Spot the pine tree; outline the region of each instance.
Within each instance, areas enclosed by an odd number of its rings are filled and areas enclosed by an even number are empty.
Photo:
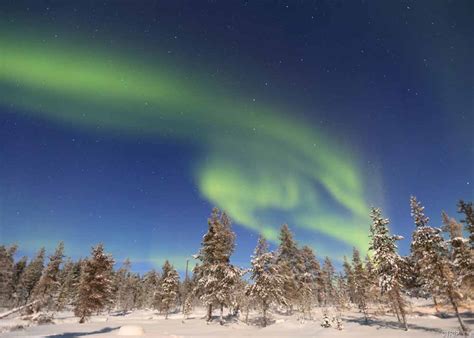
[[[164,312],[163,299],[164,292],[163,291],[163,287],[162,289],[163,282],[171,268],[171,264],[166,260],[162,267],[161,278],[159,279],[155,294],[153,305],[157,309],[162,313]]]
[[[411,249],[416,267],[420,273],[420,278],[423,285],[432,295],[440,295],[448,298],[454,309],[463,333],[467,333],[467,329],[462,320],[459,314],[458,307],[458,295],[459,293],[455,284],[455,280],[453,272],[449,263],[448,250],[445,242],[441,235],[441,229],[435,228],[428,225],[429,219],[423,213],[424,208],[413,195],[410,200],[411,212],[416,228],[413,234]]]
[[[396,241],[402,239],[402,236],[390,235],[388,227],[389,220],[382,217],[381,209],[372,208],[371,213],[372,224],[370,230],[371,243],[369,248],[373,253],[373,257],[375,265],[375,271],[378,278],[378,282],[380,289],[382,295],[387,294],[397,315],[400,314],[404,328],[408,330],[406,319],[406,314],[405,305],[401,293],[402,270],[400,268],[400,264],[402,260],[397,251]]]
[[[263,237],[260,237],[251,262],[251,274],[250,278],[254,283],[247,286],[246,294],[256,302],[258,303],[262,311],[263,321],[263,326],[267,326],[267,311],[272,304],[286,304],[286,300],[283,291],[284,278],[280,274],[279,268],[275,261],[275,255],[268,250],[268,245],[266,241]]]
[[[180,297],[179,297],[182,307],[182,311],[184,312],[185,303],[188,298],[191,303],[191,306],[194,301],[194,299],[193,290],[195,286],[195,282],[194,284],[195,278],[193,273],[191,279],[188,274],[188,264],[189,262],[187,260],[186,267],[186,273],[184,281],[180,284]]]
[[[135,278],[131,271],[131,261],[127,258],[124,262],[121,267],[116,273],[114,277],[115,283],[116,296],[115,303],[116,309],[120,311],[124,314],[126,313],[134,307],[135,299]]]
[[[335,289],[334,285],[335,277],[335,270],[330,258],[326,256],[323,263],[322,270],[322,280],[323,282],[322,287],[323,293],[324,305],[332,304],[335,297]]]
[[[152,307],[156,296],[160,279],[159,274],[155,270],[151,270],[143,276],[141,285],[140,290],[140,302],[143,308],[147,309]]]
[[[60,241],[53,255],[49,256],[49,261],[32,293],[33,298],[39,300],[39,302],[36,308],[38,309],[44,306],[50,309],[57,306],[58,295],[60,287],[59,275],[60,271],[60,266],[64,257],[64,243]]]
[[[192,295],[190,294],[188,294],[185,299],[184,302],[183,309],[182,313],[183,312],[184,319],[188,319],[190,314],[192,313],[193,308],[193,304]]]
[[[298,301],[298,282],[297,277],[301,269],[301,261],[299,255],[297,244],[287,224],[284,224],[281,228],[279,238],[280,242],[277,255],[277,264],[279,265],[279,269],[284,281],[284,293],[287,300],[287,313],[291,314],[294,306]]]
[[[367,254],[364,261],[364,269],[366,274],[367,282],[367,304],[381,303],[381,299],[379,296],[380,292],[378,284],[378,276],[374,264],[373,259]]]
[[[474,250],[474,212],[472,204],[472,202],[466,202],[462,200],[460,200],[458,204],[458,211],[459,213],[463,213],[465,217],[465,218],[460,222],[465,224],[465,228],[469,235],[469,242],[472,250],[473,248]]]
[[[300,309],[303,315],[304,320],[307,313],[311,320],[311,309],[315,301],[319,301],[319,297],[321,286],[321,270],[320,265],[312,249],[307,246],[303,246],[298,252],[300,264],[298,266],[300,271],[297,278],[298,286],[300,290],[299,295],[299,299]]]
[[[165,319],[167,319],[170,310],[176,303],[178,297],[179,287],[179,276],[177,272],[171,264],[166,260],[163,269],[163,278],[161,284],[161,291],[162,293],[161,298],[161,302],[163,310],[165,314]]]
[[[35,257],[26,267],[20,278],[17,293],[18,293],[19,305],[24,305],[31,300],[31,297],[33,290],[40,279],[44,268],[45,249],[41,248]]]
[[[343,265],[344,277],[345,285],[349,299],[352,303],[355,303],[355,288],[354,273],[351,265],[348,261],[346,256],[344,256]]]
[[[354,282],[355,290],[354,300],[360,311],[364,314],[365,322],[368,323],[368,300],[367,300],[369,284],[368,277],[361,260],[359,251],[355,248],[353,248],[353,256],[352,263],[354,274]]]
[[[220,214],[218,209],[214,208],[208,223],[208,232],[204,235],[202,245],[199,253],[194,256],[202,262],[193,269],[197,279],[194,292],[197,296],[208,308],[207,317],[208,322],[212,319],[212,310],[214,305],[220,306],[220,321],[223,325],[223,307],[235,304],[235,291],[241,276],[241,270],[230,264],[230,257],[234,250],[235,235],[231,229],[230,218],[224,213]]]
[[[341,274],[340,274],[336,277],[335,298],[335,302],[336,308],[340,311],[342,311],[348,308],[350,300],[348,288],[345,276]]]
[[[462,226],[455,219],[451,218],[443,211],[442,216],[444,226],[443,230],[449,234],[449,239],[448,243],[450,247],[449,253],[453,271],[456,276],[456,284],[460,287],[464,285],[466,286],[466,290],[472,292],[474,285],[474,266],[473,253],[468,244],[468,240],[463,237]]]
[[[75,315],[80,318],[79,324],[84,322],[92,313],[102,311],[106,306],[112,302],[113,296],[113,281],[111,276],[113,269],[114,261],[111,255],[104,253],[104,248],[102,244],[98,244],[96,247],[92,248],[91,257],[85,260],[82,268],[80,280],[78,287],[78,293],[74,311]]]
[[[67,305],[71,305],[76,298],[77,288],[79,282],[82,262],[81,260],[74,262],[69,258],[64,265],[62,270],[60,271],[59,278],[60,286],[58,294],[57,305],[57,310],[63,310]]]
[[[19,287],[19,283],[22,275],[24,272],[27,265],[28,259],[26,256],[24,256],[18,260],[14,265],[13,269],[12,282],[13,289],[12,300],[12,305],[18,305],[19,303],[19,295],[18,291]]]
[[[13,257],[17,249],[16,245],[8,248],[1,244],[0,249],[0,307],[9,307],[11,304],[14,291],[14,259]]]

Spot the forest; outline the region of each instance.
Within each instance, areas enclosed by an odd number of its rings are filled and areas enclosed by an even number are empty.
[[[72,310],[79,323],[84,323],[95,314],[113,311],[124,314],[139,309],[153,309],[167,318],[171,314],[180,313],[184,323],[197,307],[205,309],[203,320],[217,322],[223,325],[236,318],[250,325],[265,327],[273,323],[272,314],[295,315],[302,321],[318,321],[323,328],[344,329],[343,313],[351,309],[358,311],[366,323],[380,310],[396,318],[400,330],[408,330],[410,322],[408,316],[410,302],[415,299],[431,299],[437,312],[447,311],[456,316],[461,334],[468,334],[469,330],[460,313],[460,307],[471,307],[474,294],[474,215],[472,202],[459,201],[457,219],[443,212],[438,227],[425,215],[423,205],[414,197],[410,197],[410,204],[413,227],[409,256],[400,255],[396,243],[404,238],[391,233],[388,220],[379,208],[372,208],[370,215],[372,223],[367,226],[368,232],[369,252],[362,253],[354,247],[352,257],[344,257],[341,271],[336,271],[334,262],[328,257],[317,257],[313,248],[298,245],[289,226],[285,224],[280,229],[279,242],[275,251],[270,251],[268,241],[260,235],[248,268],[241,268],[231,263],[236,240],[228,215],[214,207],[208,220],[208,227],[195,257],[199,263],[182,279],[173,265],[166,261],[160,271],[152,270],[142,274],[134,273],[130,261],[126,260],[116,269],[116,263],[101,243],[93,247],[88,257],[75,261],[64,256],[64,243],[60,242],[54,252],[47,258],[45,248],[40,248],[35,257],[16,257],[17,245],[0,245],[0,319],[16,315],[22,315],[39,324],[52,322],[56,313],[66,310]],[[250,312],[258,312],[258,321],[249,322]],[[315,318],[314,310],[320,309],[321,316]]]

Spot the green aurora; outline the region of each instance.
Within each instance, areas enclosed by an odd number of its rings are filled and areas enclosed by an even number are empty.
[[[175,64],[142,61],[136,57],[98,47],[86,49],[73,42],[41,41],[32,37],[4,32],[0,34],[1,61],[0,66],[0,104],[11,104],[41,118],[47,118],[66,125],[96,131],[99,125],[101,131],[117,132],[131,136],[137,135],[164,138],[189,144],[197,148],[198,158],[192,169],[196,183],[203,197],[213,204],[227,211],[235,223],[261,233],[274,242],[277,238],[280,222],[288,222],[290,226],[314,233],[311,244],[321,253],[330,254],[336,259],[343,255],[324,245],[324,236],[334,239],[349,247],[354,246],[366,251],[369,207],[366,200],[364,176],[352,151],[343,148],[329,133],[290,116],[291,112],[281,112],[269,105],[225,92],[219,85],[188,76]],[[269,216],[273,210],[287,219],[275,219]]]

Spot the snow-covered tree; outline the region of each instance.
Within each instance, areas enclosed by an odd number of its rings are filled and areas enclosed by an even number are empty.
[[[343,323],[340,317],[336,317],[334,321],[334,328],[341,331],[342,330],[344,329]]]
[[[365,322],[368,323],[368,295],[370,284],[360,256],[360,252],[355,248],[353,248],[353,254],[352,263],[354,274],[354,285],[355,289],[354,300],[360,311],[364,314]]]
[[[472,250],[473,248],[474,250],[474,210],[472,204],[472,202],[466,202],[462,200],[460,200],[458,204],[458,211],[459,213],[463,213],[465,217],[464,218],[460,223],[464,223],[465,227],[466,230],[469,235],[469,242]]]
[[[220,306],[220,321],[223,325],[223,308],[228,307],[235,303],[235,291],[242,274],[241,270],[230,263],[230,257],[234,251],[235,243],[235,235],[231,229],[231,221],[225,213],[220,213],[218,209],[214,208],[208,223],[208,230],[203,239],[201,248],[199,252],[195,257],[202,262],[193,269],[196,276],[196,285],[193,291],[197,296],[208,308],[207,317],[208,322],[212,319],[212,312],[213,306]]]
[[[287,300],[287,312],[292,314],[293,306],[297,304],[299,299],[298,286],[298,274],[301,277],[303,267],[296,241],[295,241],[292,233],[287,224],[281,226],[279,238],[280,242],[277,254],[277,263],[284,282],[283,286],[284,290],[284,294]]]
[[[25,270],[26,266],[27,266],[28,258],[24,256],[21,258],[16,262],[15,263],[13,267],[12,284],[13,288],[12,301],[12,305],[18,305],[19,303],[19,296],[18,292],[20,279]]]
[[[312,249],[308,246],[304,246],[298,250],[298,263],[296,266],[296,279],[298,290],[297,301],[304,320],[307,316],[311,320],[311,309],[314,303],[317,301],[319,302],[318,296],[320,293],[322,277],[320,265]]]
[[[163,271],[161,285],[161,304],[163,311],[165,314],[165,318],[167,320],[170,309],[175,306],[178,298],[179,288],[179,276],[177,272],[171,264],[166,260],[163,267]]]
[[[285,296],[283,293],[283,288],[284,278],[280,273],[278,266],[275,261],[275,253],[269,252],[266,240],[262,237],[260,237],[252,258],[251,263],[250,277],[253,283],[247,286],[246,294],[258,304],[262,311],[263,321],[263,326],[267,326],[267,311],[272,304],[286,304]]]
[[[17,290],[19,305],[24,305],[31,300],[31,297],[33,290],[40,279],[44,268],[45,249],[41,248],[33,260],[27,265],[22,274],[19,281]]]
[[[368,282],[368,300],[369,302],[373,302],[377,300],[379,292],[378,285],[378,277],[374,264],[373,260],[368,254],[365,256],[364,267]]]
[[[330,328],[331,326],[331,322],[329,317],[326,311],[325,313],[324,311],[323,315],[321,325],[323,328]]]
[[[53,255],[49,256],[49,261],[33,291],[32,296],[39,301],[37,308],[45,307],[49,309],[56,308],[57,304],[60,287],[60,283],[59,279],[60,269],[64,256],[64,243],[60,241]]]
[[[355,303],[354,298],[355,300],[355,290],[354,273],[351,265],[348,261],[346,256],[344,256],[343,263],[343,270],[344,274],[343,276],[345,284],[345,285],[349,299],[352,303]]]
[[[322,270],[322,279],[323,285],[322,283],[323,297],[324,305],[329,305],[333,303],[335,299],[335,289],[334,285],[335,277],[335,269],[329,257],[326,256],[323,263]]]
[[[339,274],[336,278],[336,280],[335,285],[336,283],[335,292],[335,302],[336,308],[340,311],[342,311],[348,308],[349,306],[350,299],[349,294],[349,288],[348,288],[345,276],[341,274]]]
[[[115,287],[116,292],[115,305],[116,309],[125,313],[133,309],[135,301],[135,295],[136,291],[135,278],[131,271],[131,261],[127,258],[123,263],[119,270],[115,273],[114,277]]]
[[[139,302],[143,308],[147,309],[153,306],[160,279],[160,275],[154,270],[152,270],[144,274],[141,282],[140,291],[140,298]]]
[[[57,310],[61,310],[70,305],[75,301],[77,292],[77,287],[79,283],[82,263],[82,259],[74,263],[71,259],[68,259],[64,265],[62,270],[60,271],[59,278],[60,285],[57,302]]]
[[[6,247],[2,244],[0,247],[0,307],[8,307],[11,305],[13,293],[15,288],[13,283],[14,279],[14,259],[13,257],[17,249],[17,246]]]
[[[182,307],[182,311],[184,312],[185,301],[189,298],[189,300],[192,306],[195,300],[194,293],[193,295],[193,290],[195,286],[195,278],[193,273],[191,277],[190,277],[188,273],[188,261],[187,263],[186,270],[186,274],[183,282],[181,284],[180,282],[179,303],[180,303]]]
[[[398,317],[400,317],[405,330],[408,330],[406,319],[406,315],[405,304],[401,294],[401,288],[402,272],[400,265],[402,260],[397,251],[396,241],[402,239],[402,236],[390,235],[388,227],[389,220],[382,217],[381,209],[376,208],[372,208],[371,213],[372,224],[370,230],[370,235],[371,241],[369,249],[373,252],[374,269],[378,279],[378,284],[380,288],[381,294],[387,294]]]
[[[184,319],[188,319],[190,314],[192,313],[193,307],[193,298],[191,293],[188,293],[184,300],[183,309],[183,311],[182,309]]]
[[[474,288],[474,261],[473,257],[474,253],[470,248],[468,240],[463,237],[462,225],[458,223],[455,219],[451,218],[443,211],[442,216],[444,226],[443,230],[449,234],[449,238],[448,243],[450,247],[449,252],[451,264],[456,277],[456,284],[459,286],[466,286],[466,290],[471,292]]]
[[[412,235],[411,251],[416,265],[416,269],[420,272],[420,278],[423,285],[432,295],[438,295],[446,297],[450,302],[454,309],[460,325],[462,332],[466,333],[467,329],[460,316],[458,311],[459,293],[456,286],[454,274],[449,263],[448,249],[446,243],[441,235],[441,229],[428,226],[429,218],[424,215],[424,208],[413,195],[410,200],[411,212],[416,228]]]
[[[154,308],[158,309],[161,313],[165,312],[164,311],[163,302],[162,303],[163,297],[163,291],[162,287],[163,281],[168,274],[171,268],[171,265],[168,260],[166,260],[163,265],[160,279],[158,280],[158,284],[155,292],[153,304]]]
[[[96,247],[92,248],[91,257],[85,260],[81,272],[80,281],[79,281],[77,298],[74,311],[75,315],[80,318],[79,323],[83,323],[92,313],[101,311],[113,301],[113,285],[112,274],[114,261],[111,255],[104,252],[104,248],[102,244],[98,244]]]

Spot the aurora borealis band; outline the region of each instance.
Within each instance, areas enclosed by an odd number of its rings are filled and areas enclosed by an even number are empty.
[[[378,124],[351,102],[328,105],[329,100],[293,102],[278,93],[283,87],[255,93],[256,83],[267,83],[268,71],[241,73],[234,70],[259,68],[247,60],[238,61],[239,54],[266,57],[266,52],[243,48],[232,60],[236,65],[223,75],[208,76],[213,64],[210,44],[205,43],[201,68],[187,52],[200,40],[190,35],[178,47],[183,47],[181,57],[173,57],[165,43],[145,37],[135,40],[121,33],[126,26],[144,30],[133,14],[119,23],[112,20],[105,33],[92,39],[88,29],[94,25],[82,15],[92,9],[84,5],[71,19],[81,28],[71,33],[72,24],[61,22],[45,23],[40,14],[44,8],[33,5],[34,10],[25,15],[19,7],[5,9],[12,21],[1,25],[0,112],[8,123],[20,124],[25,145],[22,159],[11,155],[19,151],[12,142],[4,146],[0,203],[0,238],[4,241],[15,241],[27,251],[46,243],[51,237],[28,238],[33,233],[40,234],[42,228],[65,240],[75,256],[102,236],[104,241],[118,257],[131,257],[132,261],[153,263],[169,256],[179,267],[198,245],[206,226],[205,218],[213,205],[229,213],[243,241],[237,259],[243,262],[250,253],[245,251],[254,245],[255,234],[262,233],[276,244],[279,225],[289,223],[302,243],[310,245],[321,255],[329,255],[338,260],[354,246],[364,251],[367,247],[368,211],[371,204],[384,206],[389,200],[403,200],[400,190],[394,199],[385,195],[394,174],[385,176],[384,150],[379,154],[371,144],[373,135],[382,136],[381,125],[386,126],[388,140],[393,147],[404,122],[393,123],[393,112],[387,112]],[[32,175],[45,181],[37,189],[20,178],[31,153],[31,161],[42,163]],[[463,167],[457,170],[459,194],[473,192],[465,185],[471,179]],[[303,76],[304,81],[323,91],[316,96],[324,97],[324,76]],[[60,211],[42,215],[48,208],[36,200],[44,193],[46,200],[55,200]],[[173,174],[170,182],[157,184],[153,175],[161,171]],[[139,13],[139,5],[122,4],[117,13]],[[50,162],[57,150],[75,164],[73,171],[67,161]],[[163,19],[164,23],[153,28],[162,33],[174,29],[171,21]],[[373,103],[391,99],[384,84]],[[34,135],[41,135],[41,146],[53,147],[52,153],[35,150],[38,145]],[[108,21],[108,8],[105,4],[95,24]],[[359,115],[374,132],[361,132],[364,124],[356,121]],[[408,183],[415,179],[402,169],[400,179]],[[397,151],[397,164],[408,150],[401,145]],[[58,7],[51,15],[61,17],[69,8]],[[225,33],[219,34],[220,50],[226,50]],[[310,56],[297,61],[307,60],[306,70],[315,69]],[[185,219],[172,219],[180,210],[187,210]],[[131,165],[133,161],[147,168],[144,174]],[[141,198],[126,195],[136,188]],[[443,109],[448,109],[451,99],[443,99]],[[18,130],[10,129],[10,136],[21,137]],[[19,205],[31,207],[26,217]],[[183,10],[170,5],[165,13]],[[114,173],[109,175],[98,169],[105,166]],[[420,75],[419,83],[428,82],[428,76]],[[319,122],[327,119],[335,121],[328,126]],[[47,183],[52,171],[57,181]],[[154,14],[148,13],[143,21],[152,20]],[[444,115],[439,113],[440,124],[445,122]],[[355,84],[350,89],[360,96]],[[282,41],[292,38],[289,34],[281,37]],[[127,240],[135,243],[124,249]],[[335,52],[328,47],[328,57]],[[189,23],[189,32],[196,28]],[[118,163],[115,168],[108,163]]]

